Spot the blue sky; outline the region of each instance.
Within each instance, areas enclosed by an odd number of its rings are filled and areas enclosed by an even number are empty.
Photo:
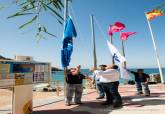
[[[130,68],[143,67],[143,68],[150,67],[157,67],[156,59],[150,34],[144,14],[145,11],[150,11],[154,7],[161,3],[164,0],[72,0],[69,10],[75,24],[78,33],[78,37],[74,41],[74,49],[70,66],[74,66],[79,64],[86,68],[94,66],[93,65],[92,44],[91,35],[90,18],[90,14],[93,14],[101,27],[104,33],[102,34],[95,22],[95,27],[97,58],[98,64],[111,64],[111,55],[109,51],[105,40],[109,38],[107,34],[109,24],[113,24],[114,22],[119,21],[125,24],[127,28],[123,31],[134,31],[138,33],[130,37],[125,43],[125,50],[127,62],[127,66]],[[55,18],[50,15],[43,13],[40,21],[48,27],[51,32],[58,36],[57,38],[47,37],[47,39],[40,40],[40,42],[36,42],[35,35],[36,30],[35,28],[36,22],[32,25],[28,26],[23,30],[19,30],[18,26],[24,23],[30,17],[24,17],[9,19],[5,18],[18,9],[13,5],[12,6],[6,5],[7,8],[0,11],[0,34],[1,32],[0,41],[0,54],[7,57],[14,58],[15,55],[26,55],[33,56],[35,60],[49,62],[51,62],[53,66],[61,67],[60,51],[62,46],[62,38],[63,26],[62,26],[56,22]],[[151,21],[152,26],[162,66],[165,67],[165,55],[164,51],[165,47],[165,16],[161,16]],[[121,50],[121,44],[118,33],[116,33],[113,38],[115,47],[116,46],[120,52]],[[6,0],[0,0],[0,3],[4,4]]]

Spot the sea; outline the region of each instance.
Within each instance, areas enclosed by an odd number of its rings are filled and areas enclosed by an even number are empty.
[[[59,81],[60,85],[63,85],[64,83],[64,72],[62,71],[53,71],[52,74],[52,81]],[[144,71],[144,73],[151,74],[155,74],[153,73],[159,74],[159,69],[157,68],[145,68]],[[92,76],[92,73],[88,70],[90,69],[83,69],[80,71],[84,74],[89,75],[87,76]],[[125,80],[124,79],[120,79],[120,84],[124,84],[125,82]],[[129,80],[134,80],[134,76],[130,73],[129,74],[131,79]],[[165,78],[165,68],[162,68],[163,76],[164,74],[164,80]],[[135,71],[136,71],[136,69],[130,69],[128,70]]]

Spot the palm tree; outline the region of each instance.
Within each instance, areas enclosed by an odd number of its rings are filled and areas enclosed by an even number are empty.
[[[19,25],[19,29],[21,29],[28,25],[33,23],[33,22],[37,21],[37,29],[36,38],[40,39],[44,37],[41,35],[45,33],[54,37],[56,37],[56,36],[49,32],[48,31],[46,27],[39,21],[40,19],[38,18],[41,18],[40,14],[44,12],[53,14],[53,17],[54,15],[56,19],[61,25],[63,22],[63,17],[61,16],[62,14],[62,10],[64,6],[62,2],[62,0],[13,0],[15,1],[11,1],[15,3],[13,4],[18,6],[18,11],[11,15],[12,16],[7,17],[8,19],[22,16],[31,16],[31,19],[29,20],[25,23],[20,26]]]

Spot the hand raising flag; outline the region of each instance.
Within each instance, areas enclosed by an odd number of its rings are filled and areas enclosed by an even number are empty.
[[[120,39],[123,40],[127,40],[130,35],[136,34],[136,32],[122,32],[120,36]]]
[[[108,33],[111,37],[112,36],[114,32],[118,32],[124,29],[125,27],[125,25],[124,24],[120,22],[116,22],[114,25],[110,25],[109,28]]]

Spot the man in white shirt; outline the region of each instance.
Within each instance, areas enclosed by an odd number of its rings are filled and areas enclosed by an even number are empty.
[[[105,95],[104,89],[102,85],[102,83],[100,83],[100,77],[95,75],[98,75],[94,73],[93,74],[93,85],[95,82],[99,95],[100,96],[95,99],[103,99]],[[105,71],[107,66],[105,65],[99,65],[99,71]],[[93,67],[91,70],[90,68],[91,72],[95,72],[94,71]]]
[[[111,66],[106,67],[106,70],[104,71],[100,71],[96,70],[95,72],[100,79],[101,84],[102,83],[104,90],[106,94],[106,101],[102,104],[105,105],[113,104],[113,106],[114,108],[122,106],[122,100],[120,95],[118,91],[119,82],[120,74],[118,70],[117,71],[118,67],[117,65],[113,65]]]

